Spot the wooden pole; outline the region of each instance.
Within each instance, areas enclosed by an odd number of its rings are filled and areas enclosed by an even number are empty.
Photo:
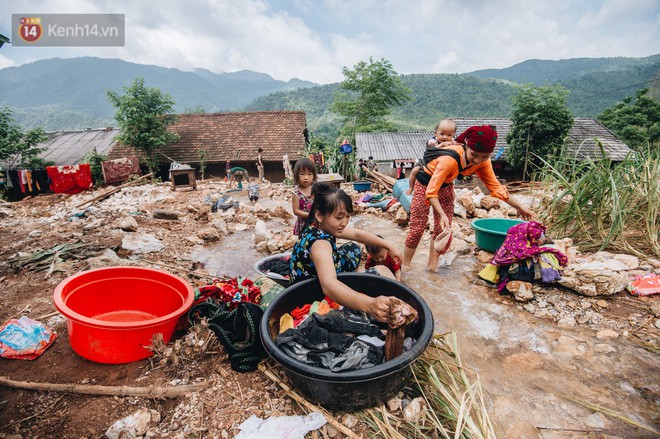
[[[130,396],[164,398],[172,398],[185,394],[202,390],[208,385],[204,382],[190,385],[174,386],[167,387],[157,386],[136,387],[128,386],[113,386],[85,385],[72,383],[68,384],[48,383],[40,383],[24,381],[16,381],[4,376],[0,376],[0,385],[8,387],[26,390],[36,390],[62,392],[93,395],[120,396]]]
[[[143,176],[137,179],[123,184],[101,194],[91,199],[77,205],[76,208],[79,208],[85,205],[107,197],[117,192],[123,188],[134,184],[154,175],[152,172],[148,174]]]
[[[392,192],[393,188],[389,185],[382,179],[372,171],[367,168],[369,167],[363,166],[364,170],[366,171],[368,175],[375,179],[375,180],[389,191]]]

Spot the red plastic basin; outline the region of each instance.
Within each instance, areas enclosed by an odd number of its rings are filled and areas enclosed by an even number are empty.
[[[126,363],[146,358],[152,354],[146,347],[155,333],[162,333],[165,342],[169,341],[174,331],[178,318],[190,309],[194,298],[193,288],[184,280],[165,271],[138,267],[107,267],[81,272],[65,279],[54,290],[54,305],[66,317],[70,343],[74,351],[82,357],[96,362],[113,364]]]

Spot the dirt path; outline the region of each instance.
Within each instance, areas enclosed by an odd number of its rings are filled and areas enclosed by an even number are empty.
[[[476,279],[480,264],[472,253],[458,256],[451,266],[434,274],[424,270],[424,241],[404,282],[424,297],[433,310],[437,332],[456,331],[464,364],[480,373],[484,390],[489,396],[490,412],[503,437],[548,438],[592,437],[654,437],[654,434],[573,402],[580,399],[607,408],[651,429],[658,429],[658,356],[632,343],[629,338],[596,338],[597,329],[584,327],[560,328],[553,321],[537,318]],[[100,437],[113,422],[144,406],[159,411],[163,420],[152,431],[154,437],[231,437],[238,432],[234,427],[254,413],[261,417],[302,412],[278,388],[259,373],[235,374],[221,355],[205,358],[174,372],[152,367],[148,360],[117,366],[99,365],[79,358],[68,345],[65,321],[59,315],[43,319],[60,334],[56,343],[34,362],[0,360],[0,374],[19,380],[85,383],[111,385],[181,384],[204,380],[210,384],[207,390],[195,395],[162,401],[133,398],[78,396],[12,390],[0,387],[0,435],[16,433],[26,437]],[[128,258],[132,255],[118,247],[125,233],[112,226],[115,220],[129,214],[135,216],[140,231],[152,233],[165,243],[165,249],[142,259],[156,259],[181,268],[177,274],[207,270],[210,277],[217,274],[254,277],[253,263],[264,255],[253,248],[251,228],[226,235],[217,242],[201,246],[194,238],[196,231],[209,225],[194,212],[221,187],[211,182],[198,185],[199,190],[170,192],[167,186],[137,188],[129,195],[139,201],[133,206],[128,198],[100,203],[81,220],[70,218],[76,200],[47,195],[15,204],[14,214],[4,220],[9,227],[0,228],[1,261],[18,251],[29,252],[78,238],[116,249],[119,257]],[[67,275],[90,267],[86,261],[73,262],[66,271],[44,280],[44,272],[14,272],[2,265],[0,285],[0,321],[25,312],[34,318],[54,312],[52,290]],[[353,223],[402,244],[406,233],[386,218],[359,214]],[[655,296],[635,307],[627,301],[612,297],[610,310],[622,321],[641,313],[638,320],[653,317],[649,307],[659,302]],[[156,208],[178,209],[186,214],[180,221],[153,220],[149,213]],[[552,298],[581,306],[590,301],[565,291],[554,292]],[[271,230],[289,230],[291,219],[274,218],[266,222]],[[260,201],[265,207],[290,206],[286,195]],[[652,324],[643,330],[659,335]],[[208,281],[190,275],[191,283]]]

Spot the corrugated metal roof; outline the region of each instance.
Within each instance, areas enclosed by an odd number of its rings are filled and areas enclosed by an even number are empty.
[[[49,139],[38,146],[48,148],[38,156],[44,159],[53,162],[57,166],[78,164],[82,162],[83,158],[95,148],[98,153],[106,156],[115,143],[115,137],[119,134],[119,130],[115,128],[107,128],[105,129],[92,129],[81,131],[70,131],[46,133]]]
[[[369,156],[373,156],[375,160],[381,162],[421,158],[427,141],[433,136],[432,130],[422,132],[397,132],[363,133],[356,133],[356,156],[366,160]],[[576,118],[568,136],[569,143],[567,153],[581,160],[600,156],[601,152],[595,139],[602,143],[604,151],[612,161],[621,161],[631,151],[629,147],[595,119]],[[491,160],[505,160],[507,147],[506,138],[512,124],[510,119],[499,118],[485,119],[469,118],[471,119],[454,119],[457,125],[457,133],[461,133],[469,127],[477,125],[495,125],[498,132],[497,146],[491,156]]]

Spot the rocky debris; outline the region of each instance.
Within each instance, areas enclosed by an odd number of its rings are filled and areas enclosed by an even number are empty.
[[[201,239],[205,242],[214,242],[220,240],[220,234],[217,228],[211,227],[200,229],[197,233],[197,237]]]
[[[145,408],[142,408],[134,413],[124,418],[117,421],[106,431],[105,436],[109,439],[133,439],[142,438],[147,432],[152,425],[156,425],[161,421],[161,416],[159,412]]]
[[[271,234],[268,230],[264,221],[262,220],[258,220],[255,225],[254,244],[258,244],[264,241],[271,239]]]
[[[128,232],[135,232],[138,228],[138,224],[135,218],[131,216],[128,216],[118,219],[115,224],[115,227]]]
[[[485,195],[478,186],[473,189],[465,188],[457,189],[456,192],[454,211],[455,216],[467,219],[472,218],[502,218],[517,217],[517,210],[489,195]],[[535,201],[534,197],[529,201]]]
[[[456,198],[456,202],[464,208],[466,213],[470,217],[475,217],[475,210],[476,206],[472,198],[472,193],[467,192]]]
[[[500,200],[497,199],[489,195],[486,195],[481,198],[480,203],[480,207],[486,210],[499,209],[500,207]]]
[[[130,235],[125,235],[122,240],[121,247],[126,250],[130,251],[135,254],[142,254],[162,251],[164,245],[161,241],[153,235],[149,234],[132,234]]]
[[[529,282],[520,281],[516,280],[511,281],[507,282],[506,287],[508,291],[512,293],[517,301],[524,302],[531,300],[535,297],[532,291],[532,284]]]
[[[615,254],[607,252],[597,252],[597,253],[576,259],[575,263],[565,268],[559,283],[564,286],[586,296],[597,296],[612,295],[624,290],[629,285],[629,271],[634,270],[639,267],[639,261],[635,256]]]
[[[401,225],[405,225],[407,224],[409,220],[409,215],[402,206],[397,209],[395,216],[395,220],[396,224]]]
[[[155,209],[152,214],[154,219],[177,220],[184,215],[183,213],[175,210],[165,209]]]

